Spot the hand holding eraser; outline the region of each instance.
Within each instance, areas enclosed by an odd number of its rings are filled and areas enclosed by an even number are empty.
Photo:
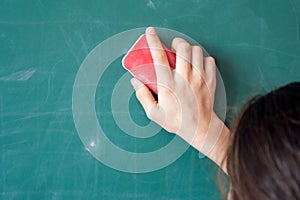
[[[123,67],[127,70],[136,78],[142,82],[150,88],[153,92],[157,94],[158,93],[157,86],[157,82],[155,69],[151,53],[150,48],[147,42],[146,35],[142,34],[128,52],[124,57],[122,61],[122,63]],[[170,68],[175,69],[176,58],[176,54],[165,46],[166,45],[162,44],[164,50],[165,50],[169,62]]]

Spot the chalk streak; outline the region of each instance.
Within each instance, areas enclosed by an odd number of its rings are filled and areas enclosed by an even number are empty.
[[[44,102],[45,103],[47,102],[50,95],[51,87],[52,74],[53,76],[54,74],[54,70],[55,68],[61,60],[60,60],[56,62],[51,68],[47,82],[47,94],[45,99]]]
[[[292,7],[294,15],[295,15],[296,28],[297,40],[299,40],[299,27],[298,18],[296,10],[295,2],[293,0],[289,0],[290,3]]]
[[[11,120],[6,122],[3,122],[3,125],[10,124],[8,123],[13,123],[18,121],[29,120],[34,118],[38,118],[38,117],[51,115],[59,113],[62,114],[62,112],[66,112],[71,110],[71,108],[67,108],[65,109],[61,109],[56,111],[50,112],[38,113],[28,114],[27,116],[16,119]],[[7,114],[9,114],[8,112]]]
[[[24,140],[22,141],[15,142],[11,143],[5,144],[3,146],[4,149],[11,146],[14,146],[26,143],[27,141],[28,140]]]
[[[96,20],[93,19],[89,20],[58,20],[40,21],[6,21],[0,20],[0,25],[40,25],[57,24],[82,24],[80,23],[89,24],[99,24],[103,25],[103,22],[100,20]]]
[[[79,36],[79,37],[83,46],[84,52],[86,54],[88,54],[89,51],[88,50],[87,45],[84,39],[80,33]]]
[[[72,43],[69,37],[65,31],[62,26],[59,26],[61,33],[62,33],[65,40],[65,43],[69,49],[70,52],[75,59],[78,65],[80,62],[80,61],[76,55],[76,54],[72,46]]]
[[[147,3],[147,5],[149,8],[156,9],[156,7],[153,1],[152,0],[148,0]]]
[[[242,43],[231,43],[233,44],[229,44],[217,45],[215,46],[223,47],[221,46],[226,47],[224,46],[231,47],[247,47],[258,48],[270,51],[274,51],[273,52],[281,54],[287,56],[299,59],[300,57],[299,55],[296,55],[290,54],[280,50],[272,48],[259,45],[254,44]]]
[[[30,79],[36,71],[35,69],[31,68],[27,70],[23,70],[16,72],[15,72],[7,76],[1,77],[0,76],[0,81],[26,81]]]

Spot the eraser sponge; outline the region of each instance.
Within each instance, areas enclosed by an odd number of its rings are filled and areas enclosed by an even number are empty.
[[[157,94],[158,93],[157,86],[157,82],[154,64],[153,61],[150,49],[146,39],[146,34],[142,34],[128,52],[123,58],[122,63],[123,67],[127,70],[136,78],[142,82],[150,88],[153,92]],[[169,62],[169,66],[173,69],[175,69],[176,58],[176,54],[172,51],[167,48],[164,44],[162,44],[163,48],[165,51]]]

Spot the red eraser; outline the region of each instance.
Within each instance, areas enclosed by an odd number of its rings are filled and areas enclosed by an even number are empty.
[[[157,82],[155,70],[152,57],[149,46],[148,45],[145,34],[144,34],[139,37],[139,38],[124,57],[123,58],[122,63],[123,67],[127,70],[136,78],[142,82],[150,88],[153,92],[157,94],[158,93],[157,86]],[[162,46],[165,51],[169,62],[170,68],[175,69],[176,58],[176,54],[172,51],[167,48],[163,43]]]

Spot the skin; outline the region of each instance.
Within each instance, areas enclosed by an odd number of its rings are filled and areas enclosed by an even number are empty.
[[[176,54],[176,69],[172,71],[169,65],[168,60],[159,38],[156,33],[154,28],[150,27],[146,29],[146,38],[151,51],[157,78],[158,96],[158,100],[155,99],[149,89],[141,82],[134,78],[131,81],[136,93],[137,98],[144,109],[148,118],[155,122],[169,132],[178,135],[192,146],[212,160],[226,172],[226,165],[220,166],[229,142],[229,130],[213,111],[213,105],[216,86],[216,67],[215,60],[211,57],[203,57],[203,53],[201,47],[197,46],[192,46],[187,42],[180,38],[175,38],[172,43],[172,49]]]

